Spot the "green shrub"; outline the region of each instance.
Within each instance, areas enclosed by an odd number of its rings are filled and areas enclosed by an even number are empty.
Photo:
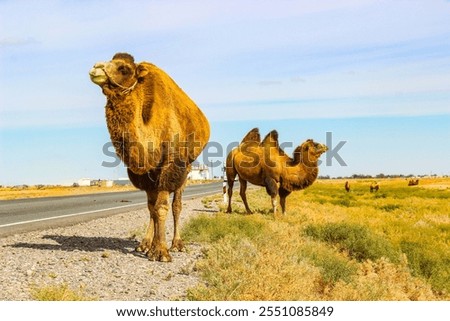
[[[264,222],[249,218],[248,216],[221,214],[213,216],[204,214],[189,221],[183,230],[183,235],[186,240],[200,242],[215,242],[229,235],[239,236],[251,238],[264,234]],[[257,216],[253,216],[254,219]]]
[[[355,206],[355,202],[348,198],[342,198],[344,199],[331,200],[330,203],[336,205],[340,206],[347,207]]]
[[[401,207],[400,205],[396,204],[387,204],[385,205],[379,206],[378,208],[382,210],[387,212],[391,212],[397,209],[400,209]]]
[[[377,199],[384,198],[382,199],[387,198],[387,194],[385,193],[375,192],[374,194],[374,198]]]
[[[423,277],[430,283],[435,290],[450,292],[450,258],[447,253],[440,253],[443,252],[434,248],[432,249],[418,242],[402,241],[400,245],[401,249],[407,257],[408,261],[408,265],[414,275]]]
[[[346,282],[350,282],[352,278],[356,273],[357,269],[356,265],[352,263],[347,259],[332,249],[321,246],[316,243],[301,248],[300,253],[301,257],[306,258],[315,266],[320,267],[322,276],[326,284],[334,285],[337,281],[342,280]]]
[[[383,257],[387,258],[393,262],[399,262],[399,253],[388,240],[372,232],[367,228],[363,226],[355,224],[339,223],[329,223],[324,225],[308,225],[305,230],[306,235],[333,245],[337,246],[339,250],[348,252],[350,256],[359,261],[369,260],[375,260]]]

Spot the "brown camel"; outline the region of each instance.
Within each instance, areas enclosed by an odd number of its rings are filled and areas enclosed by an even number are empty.
[[[379,183],[375,182],[373,182],[370,186],[370,192],[377,192],[379,189],[380,188]]]
[[[145,236],[136,250],[144,252],[151,260],[171,261],[171,257],[167,249],[165,231],[165,223],[169,206],[169,194],[174,193],[172,208],[174,223],[174,234],[171,250],[183,250],[184,246],[179,233],[179,218],[182,206],[181,199],[187,176],[192,163],[202,151],[209,139],[210,131],[208,120],[197,106],[163,70],[148,62],[135,63],[133,57],[126,53],[117,53],[110,62],[96,63],[89,73],[92,81],[101,87],[107,100],[105,109],[107,126],[117,154],[128,168],[128,175],[134,186],[146,192],[150,214],[150,222]]]
[[[350,184],[347,180],[345,183],[345,189],[348,193],[350,190]]]
[[[254,128],[246,135],[239,146],[228,154],[226,165],[226,171],[228,186],[228,213],[232,212],[231,203],[234,181],[237,174],[239,176],[240,188],[240,195],[244,203],[247,213],[252,214],[247,202],[246,195],[247,182],[256,185],[265,187],[272,200],[273,213],[276,214],[276,198],[279,194],[282,213],[286,214],[286,198],[291,192],[303,189],[311,185],[316,179],[318,175],[318,158],[328,149],[325,145],[317,143],[309,139],[295,149],[293,158],[288,157],[279,146],[278,141],[278,133],[274,130],[269,133],[261,143],[259,128]]]
[[[419,184],[419,179],[410,179],[408,183],[408,186],[414,186]]]

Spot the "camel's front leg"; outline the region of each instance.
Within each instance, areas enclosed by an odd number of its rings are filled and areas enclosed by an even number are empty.
[[[146,233],[143,239],[140,244],[135,250],[138,252],[148,253],[150,251],[154,234],[154,222],[153,218],[155,209],[155,205],[157,197],[156,193],[152,191],[147,191],[147,197],[149,213],[150,218]]]
[[[147,254],[150,260],[166,262],[170,262],[172,259],[168,251],[166,242],[165,233],[165,224],[169,206],[169,191],[160,191],[158,193],[154,211],[153,210],[154,231],[154,235],[152,243],[151,250]]]
[[[173,218],[174,224],[174,234],[171,247],[170,250],[175,251],[180,251],[180,252],[184,250],[184,245],[181,238],[179,228],[179,221],[180,215],[182,208],[182,193],[184,186],[183,187],[175,191],[174,194],[172,205]]]
[[[144,237],[139,245],[135,250],[138,252],[142,252],[145,254],[149,252],[150,251],[153,239],[154,231],[154,223],[151,213],[150,215],[150,219],[149,224],[147,228],[146,233]]]
[[[280,187],[279,192],[280,199],[280,203],[282,210],[282,214],[285,215],[286,213],[286,198],[291,192],[288,191],[283,188]]]

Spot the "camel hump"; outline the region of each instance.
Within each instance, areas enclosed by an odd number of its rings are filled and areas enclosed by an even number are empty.
[[[267,144],[271,145],[276,144],[274,145],[278,146],[278,132],[275,130],[273,130],[267,134],[263,140],[261,144],[262,145],[267,145]]]
[[[258,128],[252,128],[254,129],[250,130],[242,140],[242,142],[258,142],[258,144],[261,140],[260,134]]]

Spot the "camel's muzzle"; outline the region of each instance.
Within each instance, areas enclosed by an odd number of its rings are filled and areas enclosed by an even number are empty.
[[[91,81],[98,85],[102,86],[104,84],[108,81],[108,77],[104,69],[105,67],[105,63],[96,63],[93,68],[89,71],[89,74]]]

